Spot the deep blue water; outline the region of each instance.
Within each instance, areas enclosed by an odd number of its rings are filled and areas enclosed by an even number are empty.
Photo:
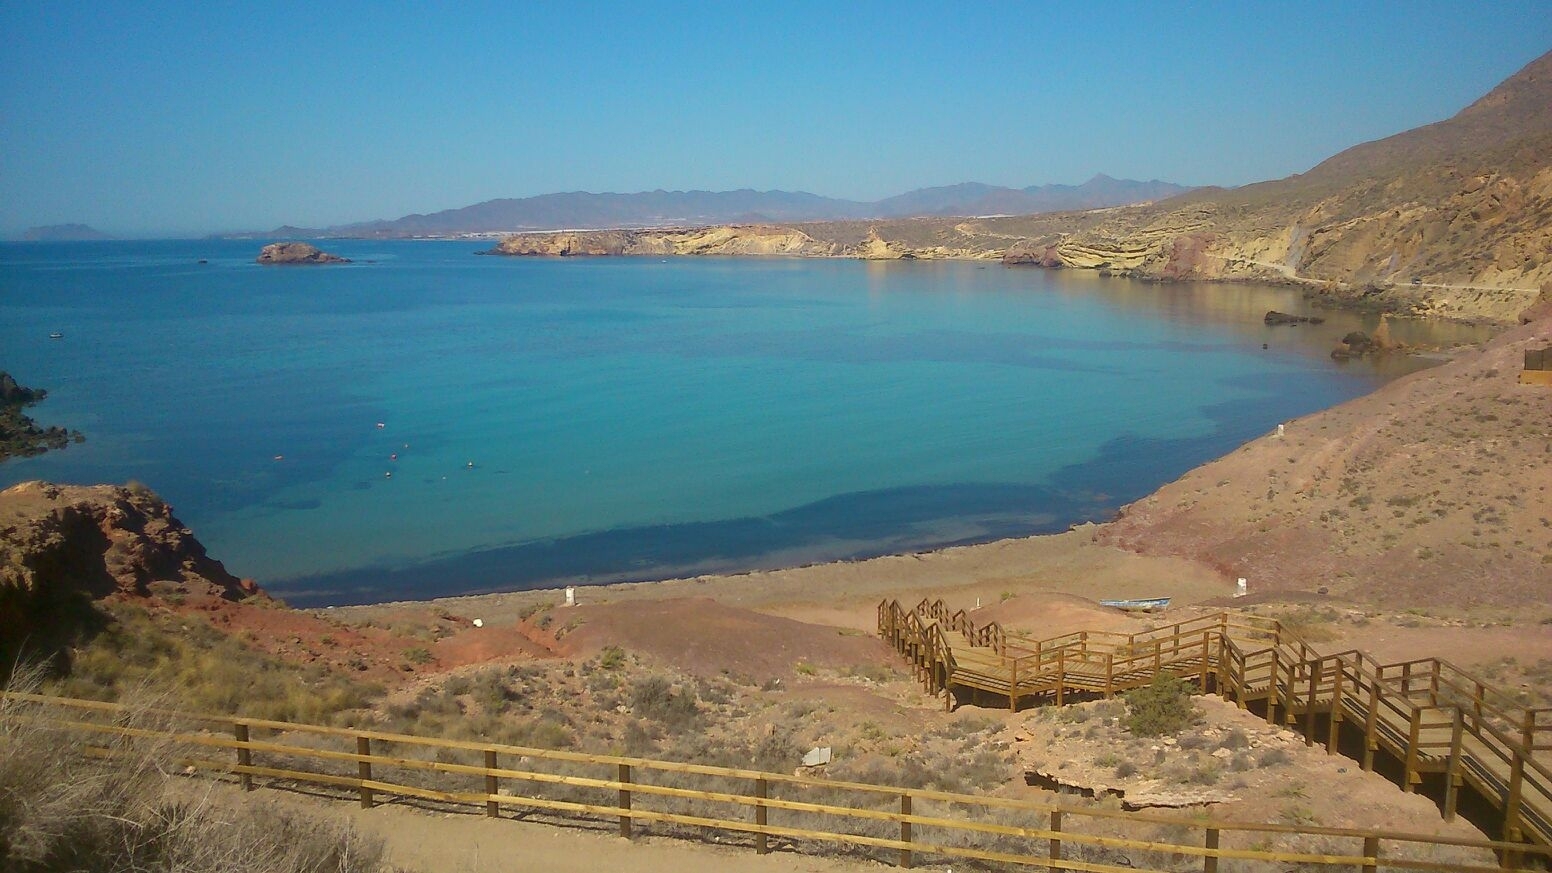
[[[1332,312],[1322,327],[1264,328],[1265,310],[1308,311],[1294,290],[1240,286],[1157,285],[988,264],[761,259],[528,260],[473,256],[489,243],[332,241],[324,245],[357,263],[330,267],[258,267],[254,241],[0,244],[0,368],[51,393],[34,417],[84,431],[87,443],[0,467],[0,481],[145,482],[165,496],[216,557],[296,604],[342,603],[759,568],[882,554],[1049,531],[1112,514],[1116,508],[1286,420],[1366,392],[1417,363],[1335,365],[1326,354],[1344,332],[1374,327],[1373,319]]]

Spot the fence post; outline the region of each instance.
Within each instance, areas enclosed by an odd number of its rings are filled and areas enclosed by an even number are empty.
[[[372,808],[374,804],[373,791],[364,784],[372,779],[371,765],[370,761],[364,758],[358,761],[358,775],[363,784],[359,788],[359,800],[362,808]],[[371,739],[366,736],[356,736],[357,755],[371,757]]]
[[[912,822],[903,818],[900,824],[900,840],[908,844],[912,842]],[[900,867],[907,869],[913,868],[913,854],[911,849],[903,847],[900,851]],[[901,793],[901,814],[909,817],[912,813],[912,801],[910,793]]]
[[[1211,851],[1219,849],[1219,830],[1213,826],[1205,829],[1205,840],[1204,847]],[[1219,857],[1215,854],[1204,855],[1204,864],[1203,869],[1204,873],[1217,873]]]
[[[767,825],[767,807],[762,803],[758,803],[755,809],[755,823],[762,828]],[[758,854],[767,854],[769,851],[767,834],[762,831],[756,833],[756,850]],[[766,778],[756,778],[756,797],[764,801],[768,796],[768,784]]]
[[[1309,673],[1308,694],[1305,723],[1306,746],[1311,748],[1314,744],[1318,684],[1322,669],[1321,662],[1317,661],[1306,662]]]
[[[1417,772],[1419,753],[1418,745],[1420,736],[1421,708],[1414,706],[1412,712],[1408,737],[1403,777],[1402,791],[1409,793],[1415,793],[1421,780],[1421,774]]]
[[[500,817],[500,806],[499,802],[491,798],[499,793],[499,779],[492,772],[487,772],[484,779],[487,798],[486,809],[487,817]],[[484,752],[484,765],[488,771],[496,770],[498,763],[498,756],[496,750],[487,748]]]
[[[1061,831],[1062,811],[1053,809],[1050,814],[1050,830],[1053,834],[1049,841],[1049,859],[1054,862],[1059,862],[1062,858],[1062,842],[1058,835]],[[1057,873],[1061,868],[1053,863],[1048,869],[1053,873]]]
[[[1505,821],[1503,839],[1510,842],[1518,842],[1522,837],[1520,806],[1522,802],[1525,756],[1522,750],[1512,750],[1510,777],[1504,811]]]
[[[621,786],[618,793],[618,805],[623,813],[628,813],[632,805],[631,793],[628,787],[631,783],[631,765],[623,763],[618,765],[617,780]],[[622,814],[619,818],[619,833],[622,838],[630,839],[632,828],[632,817],[627,814]]]
[[[1376,735],[1379,702],[1380,698],[1380,686],[1383,680],[1383,665],[1376,665],[1375,672],[1375,677],[1371,684],[1365,723],[1365,746],[1361,769],[1365,772],[1373,771],[1374,761],[1374,753],[1378,745],[1378,739]]]
[[[245,744],[249,742],[249,727],[245,722],[239,721],[233,724],[234,737],[237,742]],[[237,762],[240,767],[251,767],[251,750],[245,747],[238,747],[237,752]],[[244,791],[252,791],[254,787],[251,773],[242,772],[239,776],[241,786]]]
[[[1369,836],[1364,838],[1364,842],[1362,851],[1365,861],[1361,868],[1366,873],[1374,873],[1378,870],[1380,854],[1380,842],[1378,836]]]
[[[1456,816],[1457,798],[1458,792],[1457,783],[1460,778],[1460,768],[1462,753],[1464,712],[1456,707],[1454,714],[1451,742],[1445,777],[1444,819],[1452,822]]]
[[[1019,661],[1016,657],[1011,660],[1011,667],[1009,693],[1009,706],[1010,712],[1017,712],[1018,683],[1019,675]]]
[[[1267,724],[1272,725],[1276,723],[1276,712],[1278,699],[1279,663],[1279,656],[1277,648],[1270,649],[1271,659],[1269,669],[1268,691],[1266,717]]]
[[[1328,723],[1328,733],[1326,745],[1327,754],[1331,755],[1336,752],[1338,745],[1340,724],[1342,720],[1343,678],[1344,680],[1343,662],[1338,658],[1335,662],[1336,668],[1332,700]]]
[[[1208,631],[1204,631],[1202,638],[1202,662],[1199,682],[1201,687],[1202,693],[1206,694],[1209,690],[1208,685],[1208,680],[1210,672],[1210,635]]]
[[[1063,705],[1064,700],[1065,682],[1065,661],[1066,647],[1058,648],[1055,695],[1055,705],[1059,707]]]

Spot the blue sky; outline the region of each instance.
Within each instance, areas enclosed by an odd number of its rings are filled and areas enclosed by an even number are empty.
[[[29,226],[81,221],[119,235],[169,235],[369,220],[557,191],[780,188],[869,201],[920,187],[972,181],[1011,185],[1078,182],[1097,174],[1232,186],[1302,171],[1341,149],[1449,116],[1552,47],[1552,6],[1545,1],[1476,3],[786,3],[782,4],[558,3],[445,4],[32,3],[8,0],[0,6],[0,234],[12,236]]]

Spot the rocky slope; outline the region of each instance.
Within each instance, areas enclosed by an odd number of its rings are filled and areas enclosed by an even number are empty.
[[[1229,191],[1202,190],[1149,207],[1116,211],[1107,222],[1054,239],[1032,239],[1009,248],[1005,262],[1088,269],[1149,278],[1298,281],[1335,300],[1418,314],[1508,321],[1552,292],[1552,97],[1552,56],[1549,52],[1451,119],[1346,150],[1301,175]]]
[[[1483,350],[1391,383],[1370,395],[1286,424],[1284,435],[1271,434],[1196,470],[1128,507],[1101,534],[1102,541],[1145,554],[1181,556],[1206,561],[1232,577],[1247,577],[1252,593],[1271,590],[1322,591],[1401,608],[1445,604],[1513,606],[1552,599],[1552,388],[1518,384],[1525,350],[1552,344],[1551,318],[1507,332]]]
[[[236,601],[262,593],[252,582],[231,576],[220,562],[209,557],[190,531],[172,515],[172,508],[147,489],[110,486],[66,486],[34,481],[0,491],[0,656],[11,657],[22,644],[50,649],[92,616],[84,607],[90,600],[116,594],[143,596],[152,593]]]

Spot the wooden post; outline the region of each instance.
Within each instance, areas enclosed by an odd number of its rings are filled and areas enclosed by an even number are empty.
[[[486,804],[486,813],[488,817],[500,817],[500,803],[492,798],[499,793],[499,778],[493,773],[487,772],[484,779],[485,785],[485,791],[488,797]],[[484,753],[484,765],[488,771],[493,771],[498,767],[498,755],[495,749],[486,749]]]
[[[359,789],[359,797],[362,808],[372,808],[374,805],[373,790],[363,784]],[[370,760],[361,759],[358,763],[358,776],[363,782],[370,781],[372,777]],[[358,755],[371,756],[371,742],[369,737],[363,736],[357,736],[356,741]]]
[[[1460,773],[1462,749],[1464,713],[1457,707],[1454,712],[1451,742],[1445,777],[1444,817],[1446,821],[1454,821],[1456,814],[1458,789],[1457,784],[1461,778]]]
[[[1058,660],[1056,695],[1055,702],[1058,707],[1062,706],[1064,701],[1065,667],[1065,659],[1066,647],[1059,649]]]
[[[1269,681],[1267,702],[1266,721],[1269,725],[1276,723],[1276,713],[1278,698],[1278,687],[1279,657],[1277,648],[1270,649],[1271,659],[1269,673]]]
[[[1361,869],[1367,873],[1374,873],[1378,870],[1380,854],[1380,842],[1378,836],[1369,836],[1364,838],[1362,854],[1366,859]]]
[[[1322,668],[1321,662],[1316,661],[1306,663],[1309,674],[1307,706],[1305,722],[1306,746],[1311,748],[1314,744],[1318,682]]]
[[[628,787],[632,782],[631,765],[622,763],[618,765],[617,780],[621,786],[618,792],[618,805],[622,812],[628,813],[632,805],[631,793]],[[632,833],[632,817],[627,814],[622,814],[619,818],[619,833],[622,838],[630,839]]]
[[[1208,683],[1208,679],[1210,672],[1210,632],[1204,631],[1202,637],[1202,661],[1200,670],[1199,683],[1202,691],[1205,695],[1209,690]]]
[[[1340,723],[1342,719],[1343,673],[1342,662],[1339,658],[1336,662],[1336,669],[1331,707],[1328,722],[1328,734],[1326,744],[1327,755],[1335,754],[1338,744]]]
[[[1059,862],[1062,858],[1062,850],[1060,837],[1053,835],[1049,841],[1049,859],[1054,862]],[[1050,815],[1050,831],[1054,834],[1060,834],[1061,830],[1062,814],[1061,810],[1051,810]],[[1051,873],[1056,873],[1061,869],[1055,863],[1048,868]]]
[[[905,843],[910,843],[912,839],[912,822],[903,819],[900,823],[900,840]],[[913,852],[908,848],[901,848],[900,853],[900,866],[905,869],[910,869],[913,865]],[[907,816],[912,815],[912,801],[910,793],[901,793],[901,814]]]
[[[763,828],[767,825],[768,808],[762,803],[758,803],[755,808],[755,824]],[[768,835],[762,831],[756,833],[756,850],[758,854],[765,854],[769,853]],[[764,778],[756,778],[755,791],[757,799],[763,800],[768,797],[768,781]]]
[[[1523,786],[1523,778],[1525,759],[1523,750],[1512,750],[1510,777],[1504,811],[1505,819],[1503,837],[1504,841],[1517,842],[1522,838],[1520,807],[1522,802]]]
[[[1364,740],[1365,748],[1361,768],[1365,772],[1373,771],[1374,761],[1374,753],[1378,746],[1378,738],[1376,733],[1381,684],[1383,675],[1383,667],[1377,664],[1375,678],[1371,683],[1364,730],[1365,735]]]
[[[1012,658],[1011,665],[1009,695],[1009,706],[1010,712],[1017,713],[1017,707],[1019,668],[1019,662],[1017,658]]]
[[[249,742],[249,726],[244,722],[239,721],[234,723],[234,737],[237,742],[245,744]],[[251,750],[245,747],[239,747],[237,751],[237,762],[240,767],[251,767]],[[251,773],[243,772],[239,776],[241,786],[244,791],[252,791],[254,787]]]
[[[1404,792],[1415,793],[1421,780],[1421,775],[1417,772],[1419,752],[1418,746],[1420,734],[1421,708],[1414,706],[1411,717],[1405,759],[1402,788]]]
[[[1106,674],[1104,695],[1106,699],[1112,699],[1114,696],[1114,652],[1106,652]]]
[[[1217,850],[1219,846],[1219,830],[1214,827],[1207,827],[1205,833],[1205,842],[1204,847],[1209,850]],[[1214,854],[1204,855],[1203,873],[1217,873],[1219,858]]]
[[[1216,667],[1216,675],[1215,684],[1220,696],[1224,693],[1228,669],[1228,658],[1227,649],[1228,639],[1226,629],[1220,626]],[[1239,690],[1235,689],[1236,702],[1240,710],[1244,708]],[[1227,619],[1225,615],[1221,624],[1225,624]]]

